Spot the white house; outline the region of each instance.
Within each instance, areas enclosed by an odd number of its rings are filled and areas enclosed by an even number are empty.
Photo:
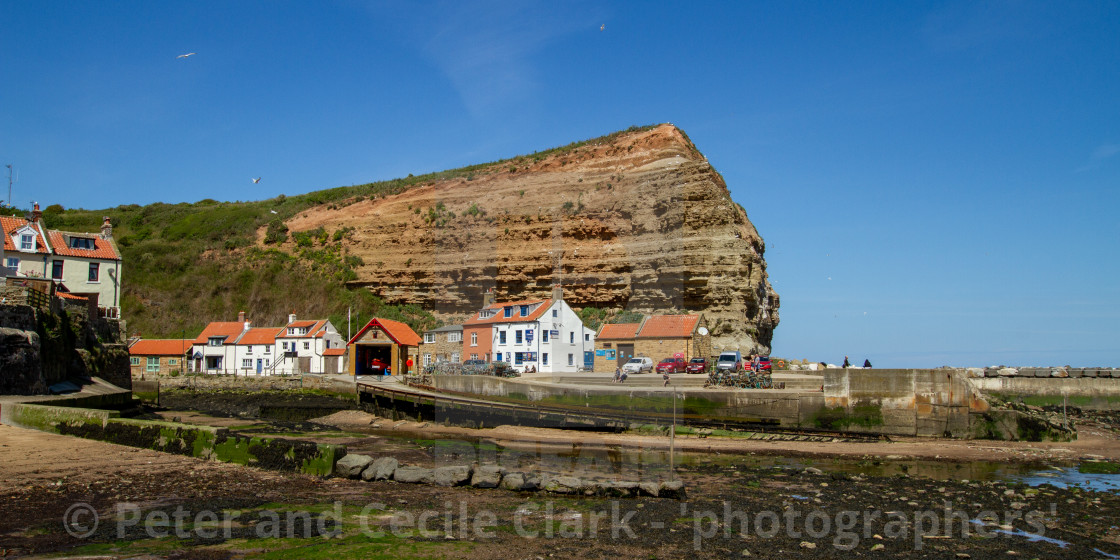
[[[290,315],[287,326],[255,328],[245,318],[244,312],[239,312],[238,322],[211,322],[193,342],[191,356],[191,371],[241,375],[263,375],[309,373],[342,373],[345,344],[330,320],[297,321],[295,315]]]
[[[576,372],[584,368],[594,349],[595,332],[585,326],[577,314],[563,299],[559,289],[555,289],[551,299],[495,303],[486,306],[464,323],[463,357],[508,362],[517,370],[555,373]]]

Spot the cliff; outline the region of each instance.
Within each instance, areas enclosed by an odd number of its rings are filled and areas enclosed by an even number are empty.
[[[310,208],[284,222],[292,233],[311,230],[345,231],[340,247],[344,255],[362,259],[349,286],[369,289],[389,303],[413,303],[453,321],[481,307],[485,291],[493,289],[496,301],[548,297],[554,280],[563,284],[565,300],[575,308],[589,306],[646,313],[696,312],[706,315],[716,348],[768,351],[778,320],[779,298],[767,280],[764,243],[742,207],[731,200],[726,184],[681,130],[666,124],[485,166],[464,177],[432,181],[399,193],[379,195]],[[297,245],[290,239],[281,248],[294,254]],[[266,228],[258,230],[258,244],[264,245]]]

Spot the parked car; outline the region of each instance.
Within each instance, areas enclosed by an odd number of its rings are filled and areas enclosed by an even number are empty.
[[[633,357],[621,367],[622,371],[628,374],[637,374],[645,372],[653,372],[654,366],[652,359],[647,357]]]
[[[708,368],[708,363],[706,359],[702,357],[693,357],[688,363],[685,368],[686,373],[694,374],[705,373]]]
[[[659,373],[681,373],[685,372],[686,363],[683,358],[673,358],[669,357],[662,360],[656,367],[656,371]]]
[[[726,371],[738,373],[742,370],[742,357],[740,352],[736,351],[722,352],[717,360],[716,367],[716,371]]]
[[[760,371],[769,373],[772,372],[772,364],[769,356],[759,356]]]

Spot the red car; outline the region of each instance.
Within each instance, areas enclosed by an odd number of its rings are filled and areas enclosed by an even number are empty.
[[[697,374],[705,373],[709,367],[706,359],[702,357],[693,357],[688,363],[685,368],[686,373]]]
[[[664,358],[656,367],[656,371],[659,373],[681,373],[685,372],[686,365],[683,358]]]

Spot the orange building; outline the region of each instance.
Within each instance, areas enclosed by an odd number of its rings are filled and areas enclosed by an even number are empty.
[[[375,317],[368,323],[347,343],[348,373],[353,376],[368,375],[400,374],[407,371],[407,363],[411,349],[415,351],[422,339],[408,325],[397,321]],[[414,364],[412,369],[414,373],[418,366]]]

